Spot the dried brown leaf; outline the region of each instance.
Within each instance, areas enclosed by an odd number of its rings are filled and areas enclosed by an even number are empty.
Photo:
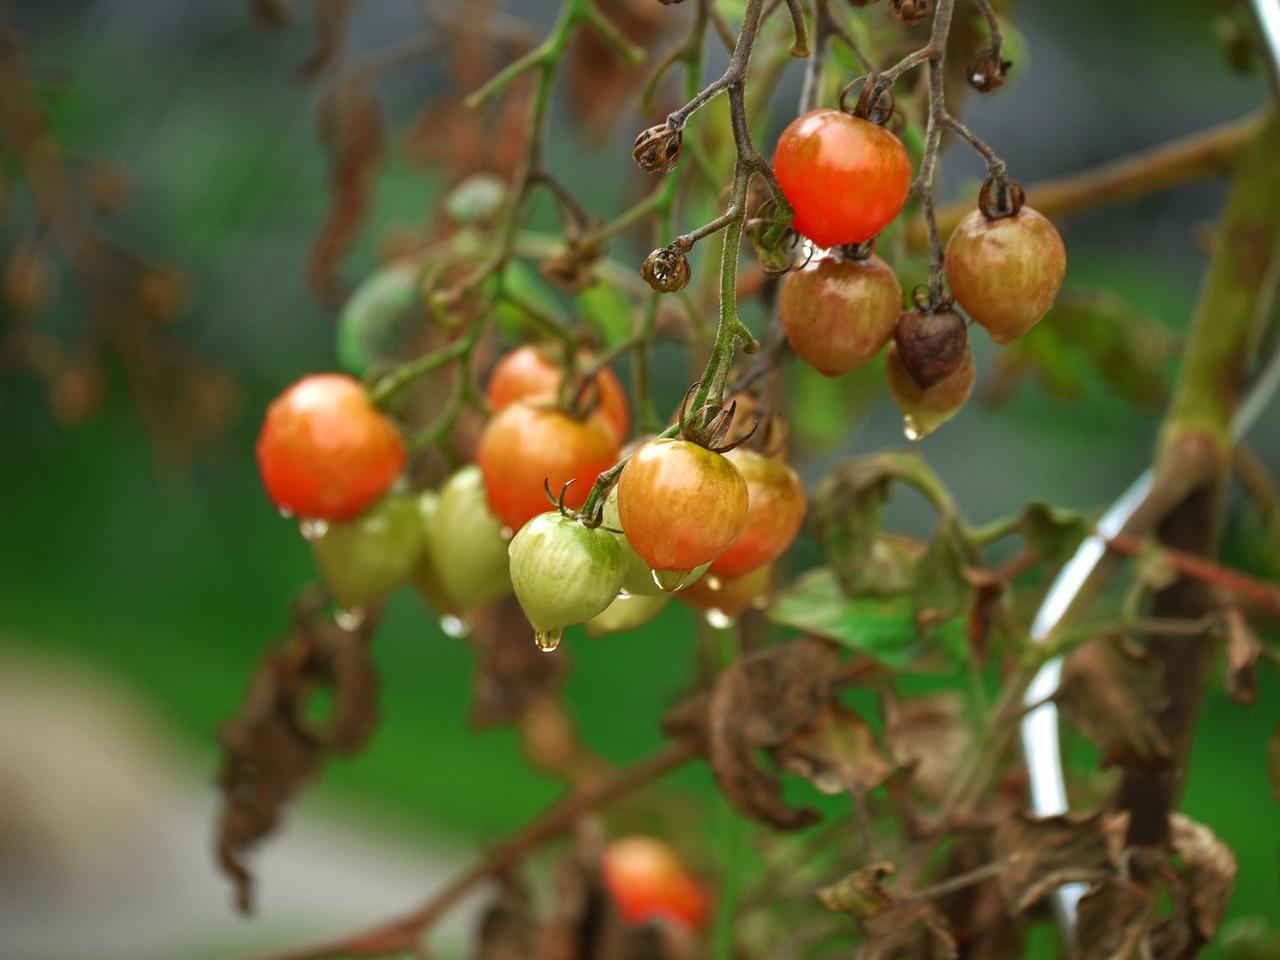
[[[775,774],[761,765],[756,752],[761,748],[779,748],[813,722],[831,699],[831,676],[838,662],[834,649],[819,641],[808,639],[770,648],[737,660],[719,676],[708,701],[707,758],[722,792],[744,815],[784,830],[800,829],[817,821],[819,815],[813,809],[792,807],[783,800],[781,783]]]
[[[1151,891],[1117,876],[1098,884],[1089,890],[1079,903],[1076,932],[1072,953],[1073,960],[1127,960],[1134,956],[1139,944],[1150,929],[1155,899]]]
[[[1190,927],[1201,943],[1208,942],[1216,932],[1226,914],[1237,874],[1237,862],[1234,854],[1209,828],[1180,813],[1174,813],[1170,819],[1172,846],[1184,864],[1187,887],[1186,911]]]
[[[1239,609],[1232,608],[1225,611],[1224,618],[1226,641],[1226,685],[1229,696],[1238,702],[1247,705],[1253,705],[1257,700],[1257,660],[1263,649],[1261,640],[1251,629]]]
[[[971,738],[964,711],[963,699],[958,694],[942,693],[900,701],[888,699],[884,700],[885,738],[894,761],[908,772],[912,780],[927,797],[940,798],[950,786],[960,760],[967,749]]]
[[[352,0],[315,0],[313,7],[317,31],[316,44],[313,50],[298,67],[299,74],[306,78],[314,78],[324,71],[334,60],[341,51],[347,32],[350,16],[354,7]],[[274,6],[259,3],[259,7]],[[277,10],[282,6],[276,3]]]
[[[534,915],[532,902],[526,887],[516,876],[509,874],[503,877],[498,891],[481,916],[476,935],[476,944],[472,956],[475,960],[526,960],[536,954],[539,934],[539,923]]]
[[[470,642],[478,659],[473,684],[472,724],[480,730],[511,723],[526,713],[533,704],[558,691],[571,661],[560,653],[550,658],[540,651],[530,638],[528,625],[514,597],[508,597],[475,610]]]
[[[1099,640],[1079,648],[1068,658],[1057,700],[1070,722],[1088,739],[1103,751],[1103,764],[1147,771],[1159,769],[1168,762],[1170,755],[1169,743],[1159,727],[1158,718],[1167,701],[1160,665],[1156,659],[1121,642]]]
[[[835,883],[818,890],[816,894],[823,906],[829,911],[848,914],[860,920],[870,919],[886,912],[894,906],[895,900],[891,892],[884,888],[883,881],[897,870],[892,862],[877,862],[858,870]]]
[[[885,912],[865,922],[866,938],[855,954],[856,960],[905,960],[910,957],[925,960],[957,957],[959,953],[955,938],[945,919],[931,903],[909,903]]]
[[[856,712],[834,704],[821,710],[815,720],[782,746],[773,751],[774,760],[781,768],[810,781],[820,791],[829,794],[848,792],[865,793],[881,785],[893,771],[893,767],[880,752],[874,732],[868,723]]]
[[[1114,874],[1120,862],[1128,820],[1128,813],[1105,813],[1100,811],[1088,814],[1068,814],[1042,818],[1020,813],[1002,822],[994,835],[994,852],[1000,867],[998,880],[1011,911],[1020,913],[1064,883],[1104,881]]]

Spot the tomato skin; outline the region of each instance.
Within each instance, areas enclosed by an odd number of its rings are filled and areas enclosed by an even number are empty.
[[[597,475],[615,465],[620,448],[613,430],[598,411],[580,421],[562,411],[521,401],[511,404],[489,422],[481,435],[477,457],[491,510],[506,525],[515,531],[549,507],[543,482],[549,482],[552,492],[558,497],[566,481],[575,481],[566,494],[565,505],[574,508],[582,506]]]
[[[511,591],[508,567],[508,541],[502,534],[502,524],[490,511],[480,470],[472,464],[455,472],[442,486],[439,492],[427,491],[419,496],[419,509],[424,538],[424,550],[414,576],[414,586],[443,613],[459,614],[505,595]]]
[[[669,591],[662,589],[654,579],[650,566],[639,556],[626,538],[618,507],[618,497],[619,485],[615,484],[607,496],[603,510],[603,525],[613,530],[623,530],[623,535],[618,537],[626,565],[626,569],[622,589],[633,596],[653,598],[669,596]],[[681,583],[681,588],[704,574],[709,564],[702,564],[693,569],[692,575]]]
[[[994,341],[1005,345],[1035,325],[1051,307],[1065,278],[1067,259],[1062,239],[1050,220],[1026,205],[1015,214],[990,221],[978,210],[973,211],[956,227],[946,247],[945,264],[948,283],[957,301],[976,323],[985,327]]]
[[[405,443],[395,425],[373,406],[360,383],[347,375],[331,373],[307,376],[289,387],[270,404],[255,448],[260,472],[269,497],[278,508],[301,518],[348,520],[361,513],[389,490],[405,465]]]
[[[331,523],[323,534],[310,541],[313,553],[331,595],[340,608],[352,610],[386,597],[409,579],[422,552],[422,533],[415,498],[400,494],[391,494],[351,521]]]
[[[793,228],[823,248],[865,242],[879,233],[899,214],[906,200],[912,177],[910,162],[904,146],[894,134],[879,125],[836,110],[820,109],[799,116],[781,133],[775,153],[774,170],[782,190],[795,209]]]
[[[895,323],[902,307],[902,292],[894,273],[882,259],[873,255],[860,260],[815,259],[802,269],[788,273],[783,281],[779,305],[781,321],[788,340],[799,356],[822,374],[832,377],[841,375],[861,366],[878,354],[892,336]]]
[[[503,356],[493,368],[486,390],[486,402],[495,414],[516,401],[539,399],[554,403],[565,375],[561,364],[536,347],[526,344]],[[607,367],[598,372],[596,379],[599,390],[599,410],[613,427],[619,442],[625,441],[630,431],[630,414],[626,391],[615,373]],[[578,365],[580,371],[589,368],[593,361],[591,355],[585,351],[579,354]]]
[[[606,848],[602,860],[602,872],[605,885],[625,922],[638,925],[657,920],[664,920],[691,931],[703,927],[708,919],[710,904],[706,889],[686,868],[673,848],[664,842],[649,836],[631,836],[612,841]]]
[[[602,528],[591,528],[575,518],[552,511],[540,514],[524,525],[512,540],[509,549],[511,579],[517,599],[534,629],[541,633],[555,633],[567,626],[584,622],[604,611],[616,597],[622,581],[625,564],[616,537]]]
[[[659,596],[620,593],[606,609],[586,622],[585,627],[587,634],[595,640],[611,634],[627,632],[637,629],[655,618],[667,604],[670,598],[669,594],[663,593]]]
[[[748,509],[747,483],[731,461],[690,441],[679,439],[658,439],[641,446],[623,469],[618,488],[618,508],[623,530],[636,553],[655,571],[688,571],[715,559],[733,543],[746,521]]]
[[[921,439],[951,418],[962,408],[971,393],[976,377],[976,370],[971,348],[966,344],[964,356],[958,368],[928,388],[921,388],[899,359],[896,344],[891,344],[886,355],[885,373],[888,389],[905,416],[909,439]]]
[[[803,522],[806,510],[806,496],[799,478],[791,467],[781,460],[744,447],[738,447],[723,455],[738,467],[748,486],[748,511],[746,523],[732,545],[711,564],[710,573],[723,578],[738,577],[776,560],[793,542]]]
[[[723,578],[710,574],[678,594],[680,601],[695,609],[717,612],[731,620],[738,618],[747,610],[753,607],[763,609],[766,605],[771,592],[773,570],[771,565],[764,565],[740,576]]]

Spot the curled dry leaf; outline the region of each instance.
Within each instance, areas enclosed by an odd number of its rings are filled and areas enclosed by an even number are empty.
[[[1099,883],[1089,890],[1079,903],[1076,934],[1072,952],[1072,960],[1127,960],[1135,955],[1139,945],[1150,929],[1155,898],[1150,891],[1123,878],[1115,877]]]
[[[526,887],[516,876],[509,874],[501,879],[499,889],[481,916],[476,936],[476,947],[472,955],[475,960],[523,960],[536,955],[539,932],[539,924],[534,914],[532,902]]]
[[[643,72],[625,63],[616,50],[593,30],[581,32],[571,51],[567,68],[567,91],[574,110],[572,115],[586,141],[594,145],[602,143],[620,117],[629,116],[636,104],[629,102],[634,96],[637,79]],[[604,0],[599,5],[601,10],[621,31],[630,42],[652,53],[673,21],[651,0]]]
[[[720,675],[709,697],[707,712],[707,757],[722,792],[744,815],[784,830],[800,829],[816,822],[820,815],[812,809],[791,807],[783,800],[781,783],[776,775],[760,764],[757,749],[781,749],[815,721],[832,700],[832,675],[838,663],[834,649],[818,640],[806,639],[785,645],[769,648],[736,661]]]
[[[917,902],[904,904],[864,922],[866,938],[855,953],[856,960],[890,960],[894,958],[912,957],[933,960],[958,957],[959,951],[955,938],[946,920],[932,904]]]
[[[821,792],[831,794],[847,792],[863,794],[881,785],[894,769],[879,751],[874,731],[858,713],[836,704],[823,707],[811,722],[783,745],[774,749],[771,754],[780,768],[809,780]]]
[[[1237,874],[1237,863],[1234,853],[1207,827],[1178,812],[1170,817],[1171,840],[1175,853],[1180,857],[1185,868],[1186,890],[1182,912],[1198,948],[1212,938],[1225,917]]]
[[[885,739],[895,763],[907,770],[912,781],[928,797],[936,800],[942,797],[951,784],[960,761],[967,750],[971,738],[965,715],[963,700],[957,693],[941,693],[901,701],[890,698],[884,698]]]
[[[1257,660],[1263,649],[1261,639],[1252,631],[1239,610],[1232,608],[1224,612],[1224,620],[1226,639],[1226,689],[1231,698],[1244,705],[1253,705],[1257,700]]]
[[[1099,811],[1088,814],[1068,814],[1042,818],[1020,813],[1002,822],[994,835],[994,852],[999,866],[998,881],[1011,911],[1020,913],[1065,882],[1100,882],[1114,876],[1120,864],[1129,817],[1127,813],[1106,813]]]
[[[1122,641],[1098,640],[1081,647],[1067,659],[1057,701],[1071,723],[1088,739],[1103,751],[1103,764],[1147,771],[1157,770],[1169,761],[1170,746],[1159,725],[1158,719],[1167,702],[1161,667],[1156,659]]]
[[[320,768],[326,750],[339,754],[352,754],[362,749],[375,727],[377,679],[367,648],[379,615],[371,613],[356,631],[346,631],[330,621],[317,604],[297,614],[295,632],[261,661],[240,710],[219,732],[223,755],[218,781],[223,797],[217,841],[219,865],[235,885],[238,908],[246,912],[252,908],[252,876],[244,860],[248,851],[278,827],[286,805]],[[317,723],[308,718],[308,707],[327,689],[332,699],[327,722]]]
[[[886,912],[894,906],[895,898],[883,885],[884,879],[896,872],[896,866],[888,861],[874,863],[860,869],[833,884],[819,889],[816,895],[825,908],[833,912],[848,914],[860,920],[870,919]]]
[[[470,640],[478,661],[473,682],[473,701],[470,720],[478,730],[511,723],[524,715],[532,705],[558,690],[566,674],[570,661],[563,655],[548,657],[528,640],[528,625],[516,600],[509,596],[477,609]]]

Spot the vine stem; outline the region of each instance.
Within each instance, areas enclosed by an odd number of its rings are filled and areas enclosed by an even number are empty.
[[[683,766],[698,755],[694,743],[681,741],[667,746],[606,780],[581,788],[550,808],[496,848],[485,858],[457,877],[438,893],[412,912],[356,934],[257,956],[253,960],[320,960],[333,957],[372,957],[411,952],[417,949],[424,933],[457,903],[487,881],[508,873],[535,850],[570,830],[585,814],[610,803]]]

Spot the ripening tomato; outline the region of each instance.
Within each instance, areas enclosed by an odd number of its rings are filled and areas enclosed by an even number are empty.
[[[486,390],[486,401],[495,414],[517,400],[540,399],[554,402],[562,383],[564,372],[562,366],[543,351],[527,344],[512,351],[501,358],[492,371]],[[599,409],[614,429],[620,443],[630,435],[630,414],[626,393],[616,374],[607,367],[598,372],[596,380],[599,391]],[[578,364],[580,371],[588,369],[593,361],[591,355],[585,351],[579,354]]]
[[[608,843],[602,858],[602,872],[605,885],[625,922],[638,925],[658,920],[667,921],[689,930],[697,930],[705,924],[709,913],[709,897],[702,883],[687,870],[676,851],[667,843],[652,837],[638,835],[619,839]]]
[[[405,463],[405,447],[397,427],[372,404],[360,382],[343,374],[309,375],[288,388],[270,404],[257,442],[256,453],[262,478],[270,498],[279,509],[303,518],[346,520],[355,517],[389,490]]]
[[[748,512],[745,526],[730,547],[711,563],[710,573],[722,578],[739,576],[776,560],[793,542],[803,521],[806,509],[805,493],[799,478],[791,467],[781,460],[744,447],[737,447],[723,455],[738,467],[746,482],[748,491]]]
[[[619,485],[615,484],[607,496],[603,510],[603,526],[615,530],[623,530],[623,535],[619,539],[626,565],[622,590],[633,596],[656,597],[668,597],[668,591],[659,586],[648,563],[639,556],[626,538],[617,504]],[[671,583],[675,589],[680,589],[704,574],[709,564],[701,564],[686,578],[679,578],[679,584]]]
[[[1051,307],[1061,287],[1066,271],[1066,251],[1060,236],[1051,221],[1025,204],[1014,214],[989,221],[979,209],[972,212],[957,226],[948,243],[945,259],[947,281],[956,300],[975,322],[983,326],[997,343],[1008,343],[1035,325]]]
[[[687,572],[718,557],[733,543],[745,524],[748,511],[748,488],[738,468],[723,456],[684,439],[658,439],[645,444],[628,460],[618,484],[618,510],[625,536],[637,553],[655,572],[671,571],[679,573],[672,583],[687,583]]]
[[[312,550],[330,594],[339,607],[352,611],[385,597],[408,580],[422,552],[422,534],[417,505],[413,497],[392,493],[351,521],[330,523],[319,535],[310,540]]]
[[[502,524],[490,511],[480,470],[473,465],[461,468],[446,481],[438,493],[428,491],[420,495],[419,508],[424,536],[424,552],[414,576],[414,585],[444,613],[458,614],[507,594],[511,589],[508,568],[508,542],[502,533]]]
[[[773,568],[768,564],[740,576],[723,578],[709,574],[680,593],[677,598],[688,606],[707,612],[708,616],[714,615],[721,621],[715,626],[724,626],[735,620],[750,608],[763,609],[767,604],[771,589]]]
[[[871,255],[861,259],[845,260],[827,257],[816,258],[802,269],[788,273],[782,284],[779,306],[781,322],[789,342],[803,360],[826,376],[839,376],[865,364],[881,350],[892,336],[902,305],[902,292],[893,271],[877,256]]]
[[[564,627],[587,621],[604,611],[617,596],[624,574],[624,560],[616,536],[599,527],[589,527],[577,518],[552,511],[534,517],[520,529],[509,545],[510,574],[516,597],[535,631],[538,644],[547,651],[556,648]]]
[[[795,210],[794,229],[823,248],[866,242],[880,232],[899,214],[906,200],[912,177],[909,157],[900,140],[884,127],[838,110],[820,109],[799,116],[781,133],[775,153],[773,169],[784,194]]]
[[[521,401],[511,404],[489,422],[481,435],[477,458],[492,512],[513,531],[547,509],[546,482],[557,497],[567,480],[576,481],[566,495],[566,507],[581,507],[598,475],[616,463],[620,446],[612,428],[598,410],[580,420],[563,411]]]
[[[587,634],[595,640],[608,635],[632,631],[654,619],[669,602],[670,594],[662,593],[659,597],[621,592],[606,609],[584,623]]]
[[[896,344],[891,344],[886,355],[885,375],[888,388],[904,415],[904,430],[908,439],[917,440],[929,434],[957,413],[964,405],[972,390],[977,375],[971,348],[966,344],[961,362],[955,370],[929,387],[922,388],[900,360]]]

